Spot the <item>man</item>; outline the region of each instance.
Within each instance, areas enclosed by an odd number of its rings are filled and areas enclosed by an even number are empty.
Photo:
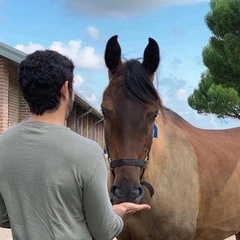
[[[102,150],[98,144],[75,133],[65,126],[65,120],[68,116],[74,102],[73,83],[73,73],[74,67],[73,62],[55,51],[46,50],[44,51],[37,51],[27,56],[25,60],[20,63],[18,76],[19,82],[23,95],[29,106],[31,114],[29,119],[20,123],[6,131],[0,138],[0,226],[12,229],[13,239],[22,240],[49,240],[53,239],[62,240],[88,240],[92,239],[101,240],[112,239],[122,231],[123,224],[122,219],[124,215],[145,209],[150,209],[150,206],[127,203],[111,206],[108,196],[107,187],[107,173]]]

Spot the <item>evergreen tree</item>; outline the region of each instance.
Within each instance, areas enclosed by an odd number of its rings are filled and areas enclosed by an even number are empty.
[[[203,61],[208,70],[201,75],[201,80],[196,90],[189,96],[188,101],[189,105],[200,113],[204,113],[206,114],[211,113],[216,114],[219,118],[230,117],[240,119],[240,0],[211,0],[210,3],[211,11],[205,17],[205,22],[214,35],[209,39],[209,43],[203,50],[202,57],[203,55]]]

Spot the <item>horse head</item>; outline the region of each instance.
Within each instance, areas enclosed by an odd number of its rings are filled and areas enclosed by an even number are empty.
[[[112,36],[107,43],[105,51],[105,62],[108,69],[109,77],[109,84],[103,94],[103,100],[101,106],[105,121],[105,140],[113,177],[112,185],[110,191],[110,196],[113,204],[120,203],[126,201],[139,203],[143,195],[143,184],[149,188],[151,194],[153,194],[153,190],[150,184],[142,180],[152,144],[155,119],[159,111],[162,106],[160,98],[153,84],[154,74],[158,67],[160,60],[160,53],[157,42],[153,39],[149,37],[149,42],[145,49],[142,62],[134,59],[123,62],[121,59],[121,49],[116,36]]]

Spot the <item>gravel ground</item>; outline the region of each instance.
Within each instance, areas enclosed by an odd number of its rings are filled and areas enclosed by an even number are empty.
[[[0,228],[0,240],[12,240],[11,234],[11,230],[7,229]],[[235,240],[235,237],[231,237],[226,240]]]

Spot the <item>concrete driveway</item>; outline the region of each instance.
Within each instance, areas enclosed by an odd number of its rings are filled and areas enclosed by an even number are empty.
[[[11,231],[12,230],[0,228],[0,239],[3,240],[12,240]]]

